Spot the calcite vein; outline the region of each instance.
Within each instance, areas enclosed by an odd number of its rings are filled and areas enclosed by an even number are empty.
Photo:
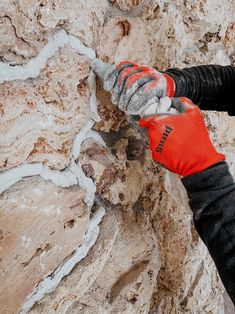
[[[88,120],[86,124],[79,134],[75,138],[72,149],[71,159],[69,165],[64,171],[52,170],[40,163],[24,164],[9,170],[0,173],[0,194],[6,190],[17,182],[21,180],[26,177],[37,175],[39,175],[46,180],[52,181],[55,185],[63,187],[68,187],[73,185],[79,183],[81,187],[85,190],[87,195],[86,200],[89,204],[93,203],[95,193],[96,189],[93,181],[85,176],[81,168],[75,161],[80,153],[82,143],[87,139],[93,138],[102,145],[105,146],[105,144],[100,135],[96,132],[91,130],[94,123],[92,120]]]
[[[41,162],[53,169],[63,170],[68,164],[73,139],[89,118],[97,122],[100,118],[97,111],[95,77],[93,72],[89,70],[89,61],[96,56],[93,50],[83,45],[76,37],[69,35],[64,31],[60,31],[49,40],[40,53],[26,64],[21,66],[14,66],[4,63],[0,63],[0,82],[4,83],[0,86],[0,118],[1,122],[0,133],[0,170],[5,170],[17,166],[26,160],[30,162]],[[64,76],[59,79],[58,75],[61,70]],[[60,62],[64,63],[62,71]]]
[[[42,163],[23,163],[18,166],[0,173],[0,180],[1,184],[0,193],[2,193],[24,178],[40,175],[43,179],[52,181],[55,185],[67,188],[78,184],[83,188],[86,193],[84,200],[89,208],[93,205],[95,198],[96,187],[93,181],[85,176],[79,164],[75,162],[80,152],[82,143],[88,138],[93,138],[98,141],[101,145],[106,145],[97,132],[91,130],[95,122],[100,120],[97,110],[96,103],[96,99],[95,78],[94,74],[90,71],[88,79],[88,85],[90,89],[90,117],[80,131],[75,137],[72,144],[68,166],[62,171],[51,169]],[[56,52],[60,48],[68,44],[80,54],[84,55],[92,59],[95,55],[92,49],[86,47],[76,38],[70,35],[67,35],[65,31],[61,31],[52,38],[35,59],[33,59],[23,66],[18,66],[12,67],[6,64],[1,64],[1,83],[8,81],[25,80],[39,76],[43,68],[45,68],[48,61]],[[21,313],[26,313],[36,301],[40,300],[45,294],[50,292],[57,286],[64,276],[68,274],[79,261],[86,256],[89,250],[95,243],[99,233],[99,224],[105,212],[104,208],[100,208],[89,222],[89,226],[83,242],[79,248],[68,258],[66,262],[61,265],[53,272],[52,276],[45,278],[35,289],[22,308]],[[28,265],[34,257],[43,254],[43,249],[39,249],[35,255],[28,260],[24,265]],[[72,227],[74,223],[72,219],[69,223]]]
[[[0,180],[1,184],[0,189],[0,194],[6,190],[10,187],[24,178],[36,175],[39,175],[46,180],[51,180],[55,185],[63,187],[68,187],[72,185],[77,184],[77,179],[74,174],[67,170],[62,172],[55,170],[51,170],[39,163],[35,163],[31,164],[27,164],[21,165],[17,167],[4,172],[0,174]]]
[[[21,66],[12,66],[6,63],[0,63],[0,84],[7,81],[20,80],[25,80],[31,78],[35,78],[39,76],[40,72],[45,66],[49,58],[53,56],[58,49],[68,44],[79,53],[91,59],[95,59],[95,54],[93,50],[83,45],[79,39],[73,36],[69,35],[63,30],[61,30],[52,37],[40,52],[37,57],[31,60],[26,64]]]
[[[73,253],[71,257],[56,269],[51,276],[46,277],[43,281],[39,283],[37,287],[33,290],[32,294],[28,297],[26,303],[22,307],[19,314],[23,314],[27,313],[34,304],[38,301],[42,299],[44,295],[49,293],[53,291],[58,285],[64,277],[70,273],[76,264],[84,258],[87,254],[89,250],[95,243],[99,234],[99,225],[102,219],[105,214],[105,208],[100,207],[91,219],[86,233],[82,245]]]

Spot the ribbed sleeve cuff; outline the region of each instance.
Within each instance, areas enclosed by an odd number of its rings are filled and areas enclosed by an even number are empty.
[[[228,164],[225,162],[221,162],[208,168],[201,172],[182,178],[181,180],[183,184],[187,191],[189,198],[196,195],[196,194],[200,194],[204,191],[216,191],[216,190],[225,188],[234,183],[234,180],[231,174],[230,175]]]

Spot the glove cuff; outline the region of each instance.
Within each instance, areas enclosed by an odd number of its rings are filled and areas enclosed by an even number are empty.
[[[176,90],[176,86],[175,82],[171,76],[165,73],[162,73],[165,78],[167,83],[166,92],[166,96],[170,97],[174,97]]]

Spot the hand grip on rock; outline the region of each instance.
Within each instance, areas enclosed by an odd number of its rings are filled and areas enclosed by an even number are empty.
[[[158,114],[178,114],[177,110],[173,108],[171,108],[171,100],[168,96],[158,99],[159,98],[152,99],[146,103],[146,104],[137,114],[141,117],[145,117],[152,116]],[[104,82],[107,76],[108,71],[112,69],[111,65],[107,64],[96,58],[91,62],[90,66],[91,68],[100,79]]]

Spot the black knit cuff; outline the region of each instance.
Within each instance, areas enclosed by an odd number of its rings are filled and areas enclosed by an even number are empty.
[[[191,198],[193,194],[194,195],[195,195],[204,191],[214,191],[218,189],[222,189],[231,185],[235,182],[229,170],[228,164],[225,162],[220,162],[211,167],[208,168],[201,172],[182,178],[181,180],[183,184],[187,191],[189,198]]]

